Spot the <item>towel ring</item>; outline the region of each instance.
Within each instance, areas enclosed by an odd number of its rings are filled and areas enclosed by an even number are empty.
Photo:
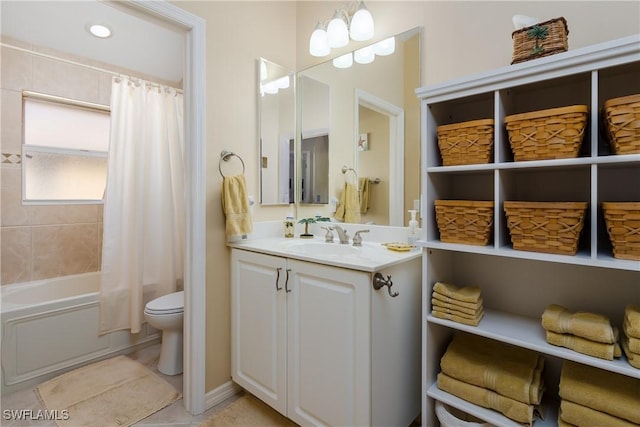
[[[221,161],[223,161],[227,162],[233,156],[237,157],[240,161],[242,164],[242,172],[244,175],[245,169],[245,165],[243,160],[240,156],[233,152],[224,150],[221,153],[219,163],[219,171],[222,177],[226,177],[222,171],[221,166]]]

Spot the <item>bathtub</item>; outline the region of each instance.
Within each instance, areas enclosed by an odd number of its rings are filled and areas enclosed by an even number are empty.
[[[120,331],[98,336],[99,319],[98,296],[100,273],[96,272],[1,286],[0,314],[2,335],[1,342],[2,392],[9,392],[22,388],[32,386],[73,368],[117,354],[122,354],[159,341],[162,333],[144,324],[140,334],[131,334],[127,331]]]

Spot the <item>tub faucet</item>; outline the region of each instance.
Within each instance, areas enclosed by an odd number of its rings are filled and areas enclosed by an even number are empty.
[[[334,228],[337,233],[339,238],[340,244],[348,244],[349,240],[349,237],[347,233],[344,229],[337,225],[335,225]]]

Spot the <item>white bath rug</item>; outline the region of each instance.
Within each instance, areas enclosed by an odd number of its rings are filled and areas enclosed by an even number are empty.
[[[141,364],[125,356],[119,356],[76,369],[39,385],[36,389],[39,398],[48,412],[56,415],[56,423],[61,427],[100,426],[108,427],[113,426],[121,427],[130,426],[181,398],[181,394],[175,388]]]

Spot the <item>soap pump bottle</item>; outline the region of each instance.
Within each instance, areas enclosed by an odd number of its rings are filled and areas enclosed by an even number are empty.
[[[284,222],[284,237],[287,238],[293,238],[294,236],[294,218],[292,214],[288,214],[285,219]]]
[[[411,218],[409,222],[409,229],[408,244],[413,245],[415,245],[419,237],[418,232],[418,222],[416,218],[416,215],[417,211],[415,210],[408,210],[411,216]]]

